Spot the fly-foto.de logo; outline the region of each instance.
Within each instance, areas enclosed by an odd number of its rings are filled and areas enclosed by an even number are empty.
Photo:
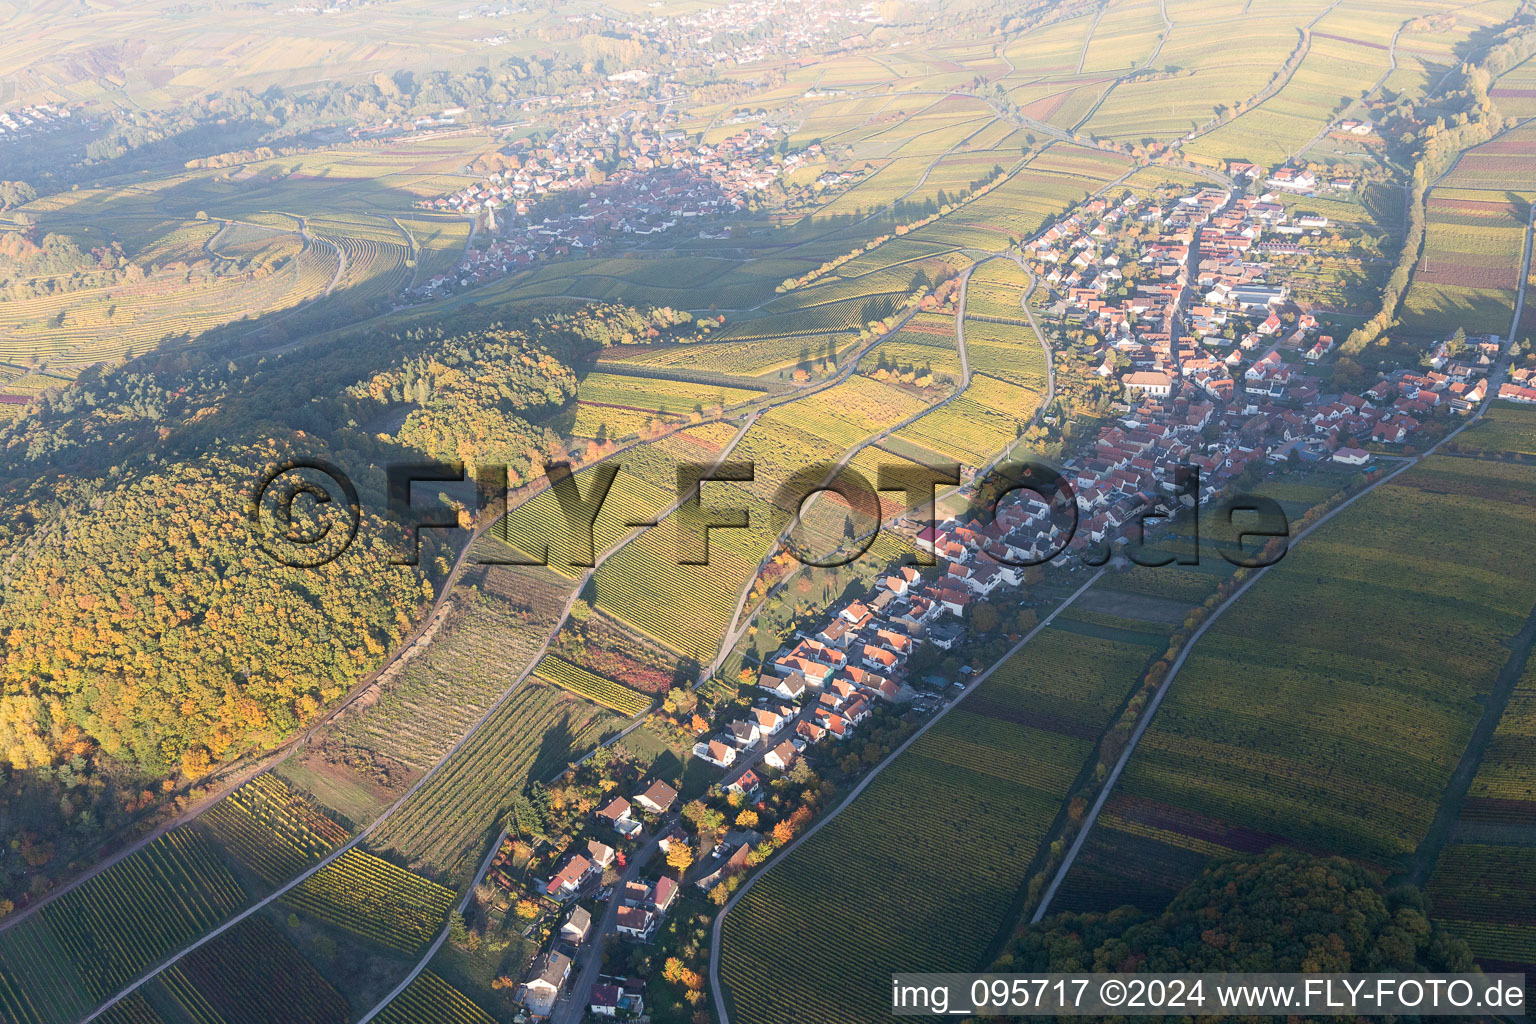
[[[1021,458],[999,464],[962,488],[960,465],[926,466],[905,462],[877,466],[873,478],[863,469],[834,462],[811,463],[775,485],[759,480],[750,460],[677,465],[675,498],[667,505],[637,516],[626,501],[609,501],[626,467],[616,460],[574,472],[568,463],[551,464],[539,485],[519,491],[521,502],[509,503],[509,468],[436,461],[389,465],[384,513],[405,530],[406,544],[389,555],[390,564],[416,565],[422,530],[464,530],[458,506],[474,509],[473,521],[506,543],[505,557],[479,552],[472,559],[479,564],[596,566],[598,523],[610,534],[645,529],[667,529],[678,565],[709,565],[711,538],[718,531],[745,530],[776,537],[795,559],[817,567],[844,566],[866,555],[883,529],[909,537],[917,565],[978,555],[1011,567],[1036,567],[1070,555],[1089,566],[1104,565],[1118,551],[1133,563],[1150,566],[1199,563],[1202,527],[1222,558],[1248,568],[1272,564],[1285,555],[1291,525],[1278,501],[1248,493],[1218,499],[1202,490],[1198,466],[1179,466],[1147,488],[1085,498],[1074,485],[1073,472],[1041,458]],[[283,565],[316,568],[341,556],[357,538],[363,517],[358,488],[337,465],[321,459],[297,459],[267,467],[251,491],[246,515],[262,549]],[[840,502],[844,527],[837,536],[807,528],[806,512],[818,495]],[[1174,550],[1148,545],[1148,529],[1177,520],[1187,543]],[[958,492],[967,499],[966,510],[938,525],[935,506],[940,495]]]

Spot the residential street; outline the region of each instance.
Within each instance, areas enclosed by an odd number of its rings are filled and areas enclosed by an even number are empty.
[[[667,815],[661,827],[629,858],[623,875],[614,885],[600,922],[596,925],[578,952],[571,981],[550,1017],[551,1024],[579,1024],[585,1015],[588,994],[601,972],[604,941],[615,929],[618,908],[622,905],[624,886],[639,875],[641,869],[657,851],[659,838],[677,821],[677,815]]]

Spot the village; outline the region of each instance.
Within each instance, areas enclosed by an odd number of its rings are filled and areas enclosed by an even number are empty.
[[[36,104],[0,111],[0,144],[19,143],[45,133],[55,132],[79,120],[71,108],[62,104]]]
[[[748,127],[713,144],[704,144],[666,120],[637,108],[609,115],[586,117],[539,143],[521,139],[497,156],[503,168],[453,194],[421,202],[424,208],[476,217],[476,233],[484,229],[491,241],[481,247],[471,246],[457,268],[433,277],[418,288],[416,298],[423,300],[504,276],[545,259],[599,251],[624,240],[637,241],[680,228],[704,239],[729,237],[720,220],[748,207],[782,176],[822,156],[818,143],[798,152],[782,152],[781,140],[787,129],[774,125]],[[545,201],[564,196],[572,201],[555,203]]]
[[[1334,340],[1283,285],[1270,284],[1269,252],[1325,225],[1304,213],[1292,217],[1267,187],[1257,195],[1206,187],[1166,200],[1094,198],[1020,248],[1032,271],[1050,288],[1047,313],[1057,330],[1078,329],[1089,342],[1096,376],[1119,384],[1117,409],[1063,459],[1072,516],[1043,493],[1015,491],[984,516],[972,508],[927,524],[905,516],[898,523],[931,564],[888,568],[860,595],[845,593],[812,622],[798,627],[742,681],[740,700],[708,713],[688,702],[673,719],[692,739],[692,759],[717,772],[702,799],[684,802],[669,783],[608,770],[589,779],[605,793],[561,852],[523,865],[537,899],[559,908],[559,923],[520,984],[519,998],[534,1020],[643,1015],[645,978],[621,969],[656,936],[682,894],[724,896],[809,820],[814,808],[794,802],[794,786],[836,763],[855,737],[872,728],[907,730],[964,693],[974,670],[933,672],[936,651],[961,664],[973,638],[987,635],[975,612],[981,606],[1024,608],[1045,563],[1069,574],[1109,560],[1134,526],[1164,524],[1278,471],[1329,469],[1343,475],[1372,472],[1429,426],[1435,434],[1486,399],[1502,339],[1455,334],[1431,347],[1417,368],[1394,370],[1366,386],[1339,387]],[[1536,371],[1518,370],[1498,397],[1536,403]],[[662,853],[676,877],[645,864]],[[496,864],[511,863],[510,840]]]

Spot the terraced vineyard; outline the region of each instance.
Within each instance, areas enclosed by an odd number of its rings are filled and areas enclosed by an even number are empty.
[[[441,931],[455,894],[446,888],[354,847],[286,894],[281,901],[300,913],[389,949],[415,956]]]
[[[1345,510],[1287,556],[1211,627],[1193,651],[1132,758],[1074,866],[1055,909],[1160,906],[1212,856],[1281,844],[1340,852],[1385,873],[1411,855],[1424,835],[1506,652],[1502,642],[1520,629],[1536,598],[1530,566],[1536,533],[1536,473],[1525,467],[1435,456]]]
[[[546,656],[534,671],[538,678],[616,711],[623,715],[632,717],[652,707],[654,702],[650,697],[621,684],[597,675],[581,667],[553,656]]]
[[[721,975],[729,996],[732,1020],[750,1024],[782,1021],[798,1007],[816,1006],[818,1019],[833,1024],[884,1020],[889,1012],[889,973],[906,970],[958,971],[974,969],[997,930],[1005,926],[1040,845],[1103,729],[1162,645],[1106,640],[1051,625],[891,764],[837,818],[765,873],[726,918]],[[792,944],[773,938],[794,935]]]
[[[527,681],[422,788],[391,817],[370,840],[382,850],[404,857],[413,867],[437,877],[456,881],[467,877],[502,812],[530,780],[547,778],[561,769],[621,720],[610,712],[552,686]]]
[[[156,963],[232,915],[246,903],[246,894],[201,833],[185,826],[168,833],[52,902],[0,935],[0,1012],[13,1024],[64,1024],[84,1015]]]
[[[199,818],[226,853],[269,884],[277,885],[295,876],[349,838],[347,830],[319,811],[308,799],[290,789],[283,781],[269,773],[263,773],[224,799]]]
[[[375,1019],[382,1024],[495,1024],[495,1019],[455,988],[430,971],[423,971],[421,975],[397,997],[388,1003]]]

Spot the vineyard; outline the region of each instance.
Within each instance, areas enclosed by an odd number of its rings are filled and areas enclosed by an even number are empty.
[[[338,716],[337,736],[344,742],[370,749],[421,772],[430,767],[512,684],[554,626],[571,592],[572,582],[544,567],[482,566],[466,574],[465,581],[480,588],[477,596],[464,587],[454,597],[456,608],[423,653],[411,659],[393,679],[379,682],[379,689]],[[498,553],[483,549],[485,557],[516,557],[504,548]],[[298,785],[313,791],[306,779]]]
[[[378,945],[408,955],[417,955],[440,931],[455,897],[452,891],[354,847],[283,896],[283,902],[296,911]]]
[[[611,680],[604,678],[576,665],[553,656],[546,656],[535,669],[535,677],[586,698],[631,718],[652,707],[654,702],[650,697]]]
[[[600,565],[591,582],[591,604],[666,647],[702,663],[713,657],[729,625],[740,591],[753,575],[770,542],[788,521],[786,513],[737,484],[715,483],[707,486],[703,509],[747,509],[749,528],[709,530],[708,565],[680,564],[684,532],[691,536],[696,528],[687,526],[693,513],[674,512]],[[758,476],[762,479],[764,466],[758,464]]]
[[[179,270],[168,266],[136,282],[0,302],[0,331],[6,338],[6,358],[39,357],[59,366],[88,363],[133,351],[141,354],[168,340],[193,341],[208,331],[231,323],[253,313],[287,309],[322,294],[336,268],[335,255],[326,246],[311,246],[277,270],[258,275],[255,271],[211,278],[197,268]]]
[[[1536,59],[1528,59],[1508,71],[1497,80],[1490,92],[1491,97],[1504,116],[1514,118],[1528,118],[1536,115]]]
[[[424,972],[398,996],[387,1004],[375,1019],[380,1024],[495,1024],[495,1019],[455,988],[429,970]]]
[[[1416,850],[1506,653],[1502,641],[1518,632],[1535,598],[1528,565],[1536,536],[1530,469],[1436,456],[1360,500],[1294,550],[1209,629],[1193,651],[1121,778],[1109,820],[1096,825],[1070,877],[1062,909],[1077,909],[1073,894],[1096,893],[1099,907],[1131,902],[1153,906],[1183,885],[1214,852],[1262,850],[1275,842],[1334,851],[1388,870]]]
[[[550,686],[527,681],[418,792],[383,824],[372,842],[434,877],[457,880],[467,876],[501,813],[530,781],[544,779],[561,769],[620,720],[611,713]]]
[[[1018,437],[1038,405],[1039,393],[977,374],[961,396],[898,432],[895,437],[947,458],[972,466],[980,466]]]
[[[816,1006],[819,1020],[846,1024],[887,1019],[890,972],[973,970],[997,931],[1007,925],[1038,849],[1100,735],[1155,650],[1088,637],[1052,626],[1043,632],[889,766],[839,816],[769,871],[727,917],[721,974],[733,1007],[731,1017],[747,1024],[781,1021],[797,1007]],[[817,965],[842,964],[831,975]],[[870,928],[870,921],[891,922],[891,927]],[[796,935],[794,944],[773,938]]]
[[[261,915],[254,915],[188,954],[157,978],[195,1024],[285,1024],[300,1018],[308,1024],[347,1024],[350,1014],[346,1001],[271,922]]]
[[[1184,151],[1192,157],[1210,163],[1231,159],[1253,160],[1263,164],[1283,161],[1303,147],[1343,105],[1343,98],[1360,88],[1358,83],[1375,81],[1391,66],[1388,45],[1399,19],[1379,23],[1368,38],[1358,38],[1360,10],[1337,9],[1324,16],[1310,33],[1306,53],[1277,93],[1189,145]]]
[[[262,773],[198,818],[225,852],[268,884],[277,885],[302,872],[348,838],[347,830],[320,812],[313,804],[270,773]]]
[[[164,1020],[138,991],[114,1004],[95,1019],[103,1024],[165,1024]]]
[[[1469,334],[1506,334],[1514,305],[1530,203],[1509,201],[1501,195],[1460,190],[1434,189],[1427,202],[1427,229],[1423,252],[1404,300],[1404,325],[1421,337],[1441,337],[1462,326]]]
[[[716,406],[733,407],[760,397],[762,393],[739,388],[692,384],[688,382],[593,373],[581,381],[572,433],[577,436],[617,439],[639,432],[654,420],[677,422]]]
[[[53,900],[27,919],[0,934],[0,1010],[8,1024],[63,1024],[78,1018],[159,961],[235,913],[246,901],[246,895],[207,841],[192,828],[182,827],[166,834],[72,890]]]
[[[1485,970],[1511,966],[1526,971],[1536,963],[1536,848],[1528,843],[1536,827],[1536,659],[1527,659],[1463,802],[1448,845],[1441,852],[1426,890],[1435,909],[1453,931],[1466,939]]]
[[[1536,409],[1496,401],[1475,425],[1464,431],[1451,443],[1457,451],[1477,453],[1492,457],[1500,457],[1505,453],[1536,457]]]

